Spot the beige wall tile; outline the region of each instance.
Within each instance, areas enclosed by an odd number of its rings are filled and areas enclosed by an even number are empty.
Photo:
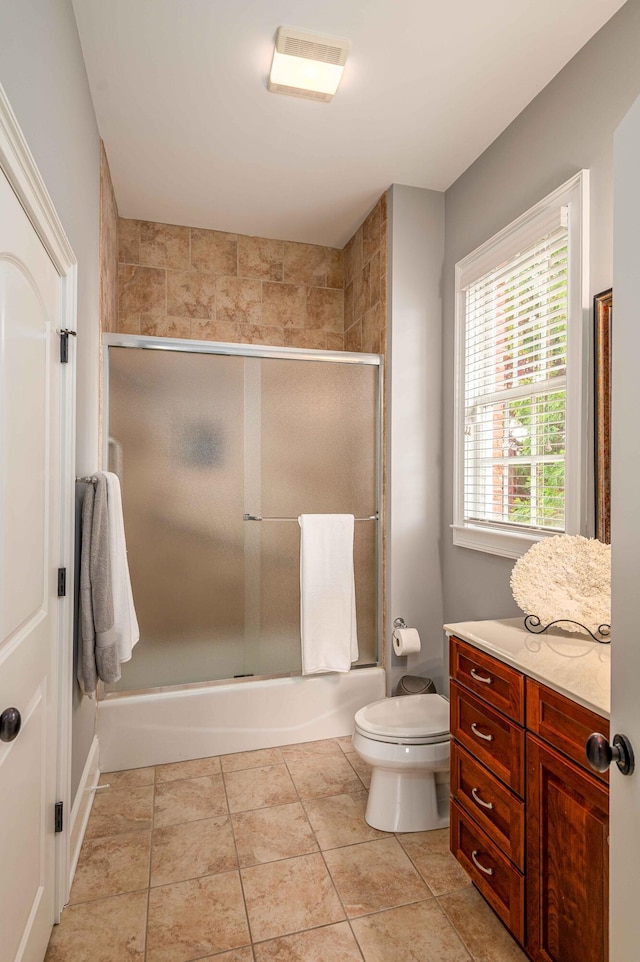
[[[306,324],[307,328],[318,329],[342,333],[344,329],[344,299],[342,291],[320,288],[308,288],[307,293]]]
[[[284,345],[284,328],[263,327],[258,325],[246,325],[241,329],[242,339],[245,343],[279,347]]]
[[[353,285],[353,317],[354,321],[361,320],[367,309],[368,299],[368,291],[365,287],[365,279],[364,270],[360,270],[354,274]]]
[[[195,271],[172,271],[167,271],[167,313],[173,316],[197,318],[213,318],[215,309],[216,295],[215,278],[210,275]]]
[[[143,312],[156,315],[166,314],[166,279],[164,270],[134,265],[126,265],[120,264],[118,272],[118,282],[119,286],[118,309],[119,317],[126,317]]]
[[[328,350],[341,351],[345,350],[344,343],[344,334],[338,333],[328,332],[326,336],[327,340],[327,344],[326,345]]]
[[[140,222],[132,219],[118,218],[118,257],[119,263],[123,263],[140,264]]]
[[[125,316],[119,315],[117,325],[117,332],[125,334],[141,334],[141,320],[139,314]]]
[[[378,250],[366,266],[365,271],[368,275],[368,282],[366,286],[368,287],[368,307],[374,306],[380,299],[380,251]]]
[[[306,290],[304,286],[286,283],[265,282],[262,285],[262,320],[264,326],[304,328],[306,316]]]
[[[353,280],[346,287],[344,293],[344,327],[345,331],[349,329],[356,319],[355,315],[354,292]]]
[[[117,282],[118,262],[118,212],[110,174],[108,161],[102,140],[100,146],[100,247],[100,327],[102,332],[115,332],[117,325],[117,307],[118,286]]]
[[[216,278],[216,321],[232,322],[246,324],[260,324],[262,317],[262,299],[261,284],[259,280],[245,278],[225,277]]]
[[[381,225],[380,206],[379,201],[374,207],[365,220],[362,226],[363,234],[363,264],[367,264],[372,257],[379,248],[380,244],[380,235]]]
[[[244,338],[243,330],[244,329],[242,324],[229,321],[222,321],[207,319],[194,319],[192,322],[192,336],[194,339],[237,343],[242,343]]]
[[[322,246],[292,242],[285,242],[284,247],[284,278],[285,282],[300,284],[308,286],[326,286],[330,267],[329,258],[330,249]]]
[[[289,329],[285,329],[284,334],[284,346],[310,350],[326,350],[328,333],[322,331]]]
[[[260,278],[275,281],[283,281],[284,242],[266,238],[238,235],[238,274],[243,277]]]
[[[236,276],[238,272],[237,267],[237,258],[238,238],[236,234],[210,230],[197,229],[193,228],[191,232],[191,265],[193,269],[220,275]]]
[[[362,322],[358,321],[349,328],[345,333],[344,339],[346,351],[359,352],[363,351],[362,344]]]
[[[166,315],[162,316],[156,316],[152,314],[142,313],[140,316],[140,334],[147,336],[153,336],[164,337],[168,336],[168,328]]]
[[[192,323],[191,319],[171,316],[166,317],[167,331],[167,337],[185,338],[189,338],[193,336],[192,331]]]
[[[344,289],[344,256],[343,251],[329,247],[328,252],[328,271],[327,275],[326,286],[331,288]]]
[[[182,270],[188,270],[190,266],[190,232],[189,228],[152,222],[140,221],[140,259],[139,263],[145,266],[168,268]]]
[[[382,348],[382,341],[379,320],[379,311],[375,308],[370,308],[365,314],[362,321],[362,350],[366,353],[380,353]]]

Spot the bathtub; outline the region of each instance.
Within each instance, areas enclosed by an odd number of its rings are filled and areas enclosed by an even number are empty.
[[[98,703],[98,736],[100,748],[100,769],[104,772],[161,764],[196,758],[279,746],[352,734],[354,713],[369,702],[385,697],[385,673],[382,667],[368,667],[344,673],[252,680],[242,680],[132,694],[110,694]]]

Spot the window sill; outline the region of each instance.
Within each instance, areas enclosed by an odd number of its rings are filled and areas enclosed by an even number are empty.
[[[517,560],[535,543],[547,537],[555,535],[539,532],[511,531],[481,526],[451,524],[454,545]],[[556,532],[560,534],[565,532]]]

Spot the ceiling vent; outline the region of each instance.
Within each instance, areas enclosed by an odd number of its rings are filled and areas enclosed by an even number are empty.
[[[350,47],[348,40],[314,34],[307,31],[281,26],[277,30],[273,60],[268,85],[270,91],[327,102],[331,100],[338,87]]]

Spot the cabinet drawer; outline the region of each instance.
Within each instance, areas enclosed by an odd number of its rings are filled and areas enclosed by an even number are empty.
[[[452,680],[450,689],[451,735],[456,739],[475,757],[479,760],[518,795],[524,796],[524,730],[487,705]]]
[[[589,766],[585,754],[585,744],[588,737],[592,732],[600,732],[608,738],[610,729],[608,720],[558,693],[527,677],[527,728],[559,750],[592,775],[608,783],[609,773],[597,773]]]
[[[525,676],[517,671],[466,643],[452,636],[450,640],[450,673],[453,678],[513,720],[522,725],[525,721],[524,703],[525,693]]]
[[[467,814],[452,799],[450,808],[451,840],[451,850],[499,917],[520,943],[524,942],[524,876],[511,863]]]
[[[524,853],[525,817],[524,802],[520,800],[460,746],[451,742],[451,794],[461,807],[477,821],[479,825],[517,867],[524,872]]]

